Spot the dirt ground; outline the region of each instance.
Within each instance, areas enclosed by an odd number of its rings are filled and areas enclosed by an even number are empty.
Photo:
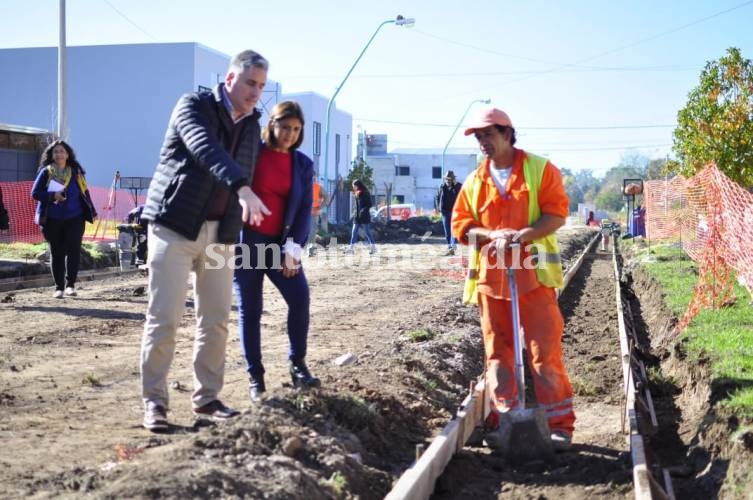
[[[141,428],[142,407],[139,395],[139,349],[146,304],[145,277],[135,274],[81,284],[79,297],[53,300],[50,288],[6,294],[0,304],[0,475],[1,498],[93,497],[98,498],[216,497],[227,498],[382,498],[415,456],[415,444],[428,442],[450,419],[474,378],[482,372],[483,354],[476,310],[460,305],[462,283],[458,257],[442,257],[442,238],[412,238],[396,244],[384,244],[373,258],[361,246],[351,262],[335,250],[317,255],[305,268],[313,292],[308,365],[322,380],[322,389],[303,393],[290,388],[286,363],[285,304],[267,281],[262,338],[269,393],[262,405],[250,405],[233,310],[223,401],[244,411],[242,417],[221,425],[193,418],[190,407],[193,312],[189,295],[171,371],[170,433],[153,435]],[[558,464],[511,471],[481,447],[464,450],[438,485],[437,498],[497,497],[580,498],[596,495],[618,499],[632,494],[626,444],[619,428],[621,378],[618,346],[612,335],[617,317],[599,304],[614,305],[614,287],[603,285],[611,270],[611,261],[598,253],[584,262],[584,276],[596,275],[596,279],[577,278],[561,301],[567,321],[565,343],[568,368],[576,388],[578,418],[574,451],[558,456]],[[559,239],[568,264],[593,234],[583,228],[560,231]],[[338,367],[332,361],[349,352],[358,358],[354,364]],[[478,476],[481,467],[500,474]]]
[[[622,426],[623,385],[615,297],[614,267],[610,253],[599,251],[596,247],[585,258],[579,270],[560,298],[560,306],[566,321],[563,342],[565,361],[575,394],[576,428],[571,451],[557,454],[554,463],[535,462],[515,467],[479,443],[467,447],[455,456],[435,491],[434,499],[499,498],[579,499],[596,497],[605,498],[633,498],[632,469],[627,441]]]

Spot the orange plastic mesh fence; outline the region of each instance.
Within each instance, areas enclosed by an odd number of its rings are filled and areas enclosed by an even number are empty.
[[[44,241],[40,228],[35,222],[36,201],[31,198],[32,181],[0,182],[3,204],[8,213],[9,221],[9,230],[0,230],[0,243],[12,243],[16,242],[33,243],[39,243]],[[85,239],[117,239],[116,225],[124,221],[129,211],[134,208],[134,199],[127,191],[122,189],[113,191],[107,187],[89,186],[91,197],[100,218],[93,224],[86,224]],[[144,203],[144,196],[139,196],[137,202]]]
[[[651,241],[664,240],[680,242],[685,253],[697,263],[699,268],[699,277],[692,299],[676,330],[681,331],[702,308],[718,308],[734,300],[732,281],[734,274],[749,294],[753,295],[753,195],[728,178],[712,163],[690,179],[676,177],[668,181],[649,181],[645,183],[644,199],[647,236]]]

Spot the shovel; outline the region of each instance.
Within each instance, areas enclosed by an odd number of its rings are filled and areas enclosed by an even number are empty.
[[[549,461],[553,460],[555,455],[545,414],[541,408],[526,408],[525,399],[525,380],[523,354],[523,332],[520,325],[519,306],[519,299],[514,266],[508,266],[506,271],[511,297],[512,321],[515,357],[514,371],[517,388],[517,405],[513,409],[499,414],[500,424],[492,440],[486,439],[494,444],[494,448],[510,462],[520,464],[539,460]]]

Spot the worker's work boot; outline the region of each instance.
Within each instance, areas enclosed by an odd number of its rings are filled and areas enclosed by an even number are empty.
[[[564,431],[556,430],[551,433],[550,437],[554,451],[566,451],[572,449],[572,437]]]
[[[290,369],[290,373],[293,385],[298,388],[316,388],[320,387],[321,383],[319,379],[311,375],[309,370],[303,361],[291,362]]]

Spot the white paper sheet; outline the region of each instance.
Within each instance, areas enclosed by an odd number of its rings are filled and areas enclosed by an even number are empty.
[[[62,191],[65,189],[65,185],[59,182],[54,179],[50,179],[48,185],[48,192],[52,192],[53,193]]]

